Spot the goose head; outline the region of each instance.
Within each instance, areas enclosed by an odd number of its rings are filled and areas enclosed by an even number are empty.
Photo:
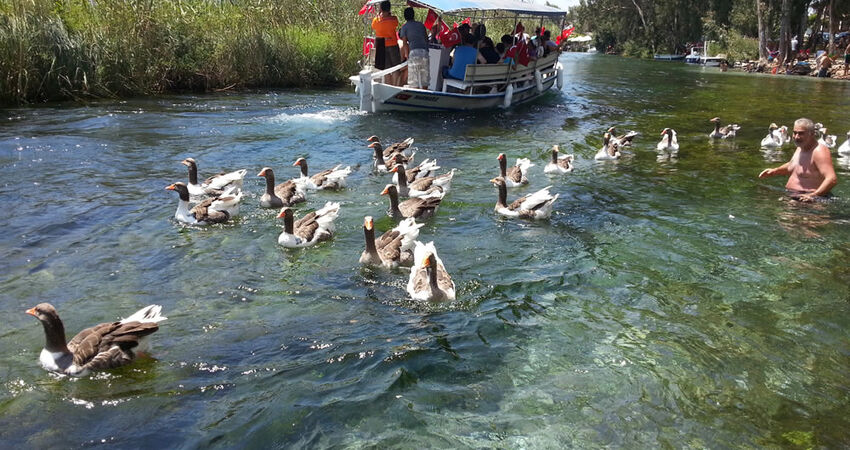
[[[196,161],[190,157],[185,159],[180,163],[187,166],[188,170],[189,178],[189,182],[192,184],[197,184],[197,168]]]
[[[284,231],[289,234],[294,234],[294,217],[292,209],[288,207],[283,207],[279,213],[276,218],[284,220]]]
[[[45,349],[51,352],[68,352],[65,335],[64,326],[55,309],[50,303],[41,303],[27,310],[26,313],[38,319],[41,323],[44,329],[46,341]]]
[[[380,142],[380,140],[377,135],[373,135],[367,138],[367,142],[373,143],[376,142]]]
[[[771,131],[779,129],[779,126],[777,124],[773,123],[772,122],[769,126],[769,131]]]
[[[165,191],[166,190],[176,191],[178,193],[180,200],[188,202],[189,200],[189,192],[188,188],[186,184],[181,182],[177,182],[165,187]]]
[[[293,166],[300,166],[301,172],[303,176],[307,176],[308,172],[307,162],[305,158],[301,157],[296,160],[293,164]]]
[[[553,163],[557,163],[559,150],[559,146],[556,144],[552,146],[551,153],[552,161]]]

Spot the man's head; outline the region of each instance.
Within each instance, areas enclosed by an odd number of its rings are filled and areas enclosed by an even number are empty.
[[[796,145],[799,146],[810,147],[812,143],[816,142],[815,131],[815,126],[812,120],[805,118],[801,118],[794,121],[793,134],[793,138]]]
[[[412,7],[408,7],[404,9],[404,17],[406,21],[413,21],[415,17],[414,9]]]
[[[391,3],[389,0],[385,0],[380,3],[380,10],[383,12],[387,12],[388,14],[391,10]]]

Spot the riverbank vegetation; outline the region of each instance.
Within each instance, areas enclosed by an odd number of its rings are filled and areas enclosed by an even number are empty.
[[[149,95],[172,91],[204,91],[237,88],[305,86],[340,83],[357,68],[365,28],[355,15],[362,4],[362,0],[344,0],[339,2],[279,0],[227,1],[183,0],[159,2],[150,0],[99,1],[89,0],[13,0],[0,3],[0,105],[12,105],[51,100]]]
[[[836,32],[850,28],[850,2],[838,0],[713,0],[709,2],[698,0],[582,0],[580,5],[570,10],[571,16],[580,31],[593,33],[598,51],[610,50],[632,56],[650,57],[655,53],[685,53],[687,44],[712,40],[712,54],[724,53],[729,60],[766,59],[771,50],[779,52],[780,63],[792,59],[791,49],[794,36],[798,36],[797,49],[813,49],[826,47],[832,55],[842,49],[836,49],[834,39]],[[823,39],[823,33],[832,32],[829,42]],[[813,30],[808,39],[802,40],[807,29]]]

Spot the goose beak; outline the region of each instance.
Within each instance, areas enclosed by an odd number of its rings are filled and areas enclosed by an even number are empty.
[[[37,313],[36,312],[35,307],[33,307],[27,310],[26,309],[26,313],[35,317],[37,317]]]
[[[393,167],[390,171],[392,173],[397,173],[398,171],[399,166],[397,165]]]
[[[385,188],[381,193],[380,195],[387,195],[389,191],[388,188]]]
[[[165,186],[165,190],[175,190],[175,186],[176,185],[172,184],[166,187]]]
[[[373,219],[370,217],[366,217],[364,221],[364,226],[367,228],[365,229],[372,230],[373,228]]]
[[[377,144],[378,145],[380,145],[376,142],[371,143],[368,147],[371,148],[375,148]]]

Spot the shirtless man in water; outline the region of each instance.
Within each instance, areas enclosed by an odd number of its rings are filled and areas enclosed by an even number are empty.
[[[790,175],[785,187],[798,201],[809,202],[814,201],[816,197],[827,196],[832,188],[837,184],[837,178],[833,166],[830,151],[826,146],[818,143],[815,133],[814,124],[810,119],[802,118],[795,121],[793,131],[793,138],[797,148],[790,161],[778,167],[766,169],[759,174],[759,179],[777,175]]]

